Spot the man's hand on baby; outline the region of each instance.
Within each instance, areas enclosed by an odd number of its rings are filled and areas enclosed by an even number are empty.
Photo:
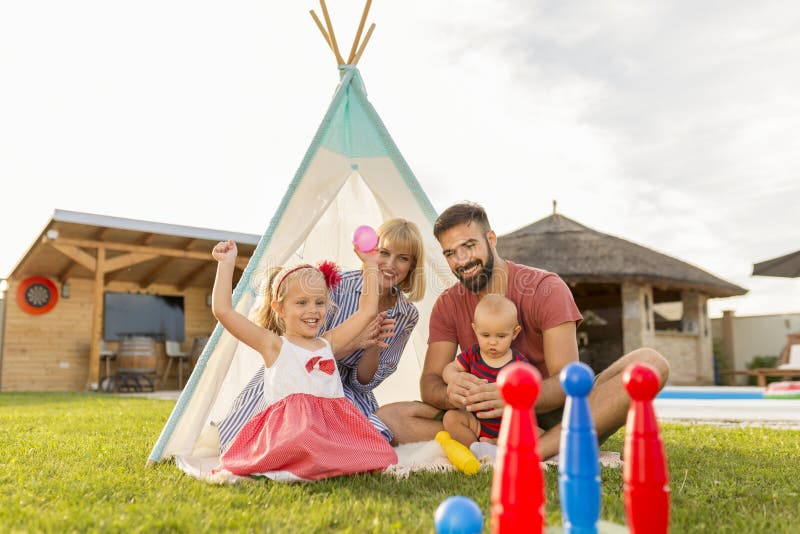
[[[470,393],[464,400],[464,404],[467,410],[480,419],[493,418],[501,417],[505,406],[505,403],[500,395],[495,383],[485,383],[470,392]]]
[[[487,380],[479,378],[467,372],[454,373],[453,378],[447,383],[447,393],[450,403],[458,407],[466,407],[466,399],[483,386],[487,385]]]

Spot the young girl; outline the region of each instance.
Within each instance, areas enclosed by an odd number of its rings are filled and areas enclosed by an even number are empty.
[[[356,252],[364,263],[364,287],[357,312],[336,328],[316,337],[326,317],[331,286],[335,285],[338,275],[330,265],[325,268],[302,265],[286,270],[277,269],[271,274],[265,304],[262,328],[234,310],[231,303],[232,278],[237,250],[232,240],[215,245],[211,255],[219,262],[212,297],[212,311],[221,324],[234,336],[261,354],[265,363],[264,388],[266,408],[250,419],[236,435],[221,457],[219,467],[237,475],[257,475],[286,480],[313,480],[365,471],[381,470],[397,462],[396,453],[360,412],[344,398],[341,381],[333,355],[336,346],[349,344],[375,317],[378,311],[378,278],[376,254]]]

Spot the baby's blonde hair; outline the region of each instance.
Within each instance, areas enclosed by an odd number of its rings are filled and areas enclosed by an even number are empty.
[[[487,294],[480,300],[476,306],[473,317],[473,321],[477,323],[479,314],[495,314],[493,315],[507,314],[513,321],[515,326],[518,325],[516,305],[509,299],[503,295],[495,294]]]
[[[302,265],[291,268],[275,267],[268,271],[264,302],[254,315],[253,322],[279,335],[283,335],[285,331],[285,324],[283,320],[275,311],[272,306],[272,301],[283,302],[288,291],[289,286],[296,281],[300,281],[304,278],[317,276],[324,281],[324,276],[319,269],[310,265]],[[328,289],[327,293],[328,297],[330,293]]]
[[[407,252],[413,256],[414,263],[406,278],[396,286],[404,293],[409,301],[415,302],[420,300],[424,297],[426,286],[426,279],[424,269],[424,249],[420,232],[415,223],[401,218],[396,218],[385,221],[377,230],[381,246],[390,245],[394,248]]]

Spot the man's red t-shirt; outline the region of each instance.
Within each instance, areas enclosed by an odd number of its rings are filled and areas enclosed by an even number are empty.
[[[546,379],[549,375],[544,360],[543,338],[542,332],[566,322],[580,323],[582,317],[566,284],[554,273],[513,263],[506,260],[508,268],[508,283],[506,295],[517,307],[519,324],[522,330],[511,346],[526,356]],[[457,343],[462,351],[476,344],[477,339],[471,325],[473,321],[474,311],[479,298],[458,282],[438,297],[431,314],[428,343],[443,341]]]

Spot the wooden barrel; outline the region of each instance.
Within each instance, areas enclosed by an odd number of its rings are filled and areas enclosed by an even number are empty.
[[[134,336],[120,340],[119,350],[117,356],[117,373],[140,374],[145,374],[156,373],[157,365],[157,351],[155,340],[149,337],[139,336]]]

